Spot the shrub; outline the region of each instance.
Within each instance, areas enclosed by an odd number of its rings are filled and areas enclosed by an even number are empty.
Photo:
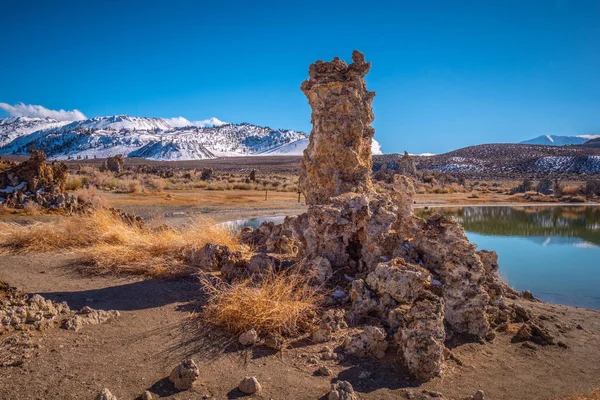
[[[24,225],[0,222],[0,251],[5,253],[40,252],[63,250],[78,250],[79,260],[87,265],[88,269],[96,273],[123,272],[156,276],[178,275],[187,272],[189,267],[194,264],[194,258],[198,250],[208,242],[227,246],[234,250],[246,250],[231,234],[227,228],[218,226],[208,220],[197,220],[179,229],[152,229],[128,223],[118,215],[107,210],[101,209],[90,214],[78,216],[65,217],[53,222]]]
[[[208,302],[201,315],[204,320],[213,325],[222,327],[233,334],[239,334],[253,328],[260,334],[294,335],[308,330],[311,326],[322,297],[308,281],[307,276],[295,271],[276,274],[272,273],[258,283],[250,280],[229,284],[220,280],[216,281],[205,278],[201,279],[202,285],[209,298]]]
[[[69,176],[66,183],[65,189],[68,190],[72,191],[77,190],[83,187],[83,181],[80,177],[74,176]]]
[[[214,172],[212,168],[205,168],[207,169],[203,169],[201,173],[200,179],[205,181],[208,180],[212,179],[213,174]]]

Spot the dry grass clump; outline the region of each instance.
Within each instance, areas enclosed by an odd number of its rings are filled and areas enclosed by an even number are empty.
[[[79,253],[80,261],[89,266],[93,272],[124,272],[156,276],[175,275],[184,273],[193,265],[195,252],[209,242],[228,246],[234,250],[244,250],[227,228],[218,226],[213,222],[205,220],[197,220],[179,229],[164,228],[152,229],[127,223],[118,215],[104,209],[99,209],[89,214],[62,218],[57,221],[24,225],[0,222],[0,253],[44,252],[62,250],[75,250]]]
[[[322,296],[308,281],[306,276],[296,271],[275,274],[271,273],[264,279],[258,282],[251,280],[246,280],[229,284],[222,281],[212,281],[207,278],[201,280],[205,291],[209,297],[207,306],[202,311],[202,318],[209,324],[222,327],[233,334],[239,334],[254,328],[260,335],[271,334],[291,336],[308,330],[314,320],[319,304],[322,300]]]

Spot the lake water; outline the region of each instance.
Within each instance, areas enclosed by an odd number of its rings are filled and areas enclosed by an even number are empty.
[[[469,239],[478,245],[478,249],[495,250],[498,254],[501,274],[515,290],[531,290],[536,296],[544,301],[587,308],[600,309],[600,207],[565,206],[561,207],[491,207],[436,208],[416,211],[423,217],[437,213],[454,216],[464,227]],[[236,220],[224,223],[234,231],[238,231],[247,226],[258,227],[263,221],[283,222],[284,216]]]
[[[428,210],[418,210],[423,218],[437,212],[455,217],[457,221],[463,225],[469,239],[478,245],[478,249],[495,250],[498,254],[501,274],[515,290],[531,290],[535,296],[545,301],[581,307],[600,309],[600,207],[563,206],[565,207],[482,207],[436,208]]]

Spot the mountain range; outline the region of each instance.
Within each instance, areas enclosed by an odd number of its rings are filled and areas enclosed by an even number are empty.
[[[600,135],[583,135],[571,136],[549,135],[542,135],[535,138],[527,140],[520,142],[520,144],[544,145],[553,146],[577,145],[581,145],[587,142],[592,139],[600,138]]]
[[[181,126],[180,121],[159,118],[135,117],[124,115],[92,118],[78,121],[60,121],[50,118],[14,117],[0,119],[0,154],[26,154],[33,149],[43,150],[52,159],[102,158],[121,154],[128,157],[141,157],[154,160],[189,160],[225,157],[263,155],[301,155],[308,144],[308,135],[304,132],[263,127],[246,123],[209,126]],[[374,154],[381,154],[379,145],[375,140],[373,146]]]

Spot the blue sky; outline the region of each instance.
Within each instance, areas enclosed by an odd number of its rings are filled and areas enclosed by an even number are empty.
[[[360,49],[373,64],[367,79],[368,88],[377,92],[374,104],[376,136],[385,152],[443,152],[469,145],[491,142],[513,142],[544,134],[581,134],[600,133],[600,0],[496,1],[326,1],[138,1],[53,1],[1,0],[0,102],[34,104],[52,109],[79,110],[89,117],[118,114],[163,117],[184,117],[192,121],[215,117],[223,120],[310,131],[310,109],[298,86],[307,76],[308,65],[318,59],[330,60],[336,55],[349,61],[352,49]]]

